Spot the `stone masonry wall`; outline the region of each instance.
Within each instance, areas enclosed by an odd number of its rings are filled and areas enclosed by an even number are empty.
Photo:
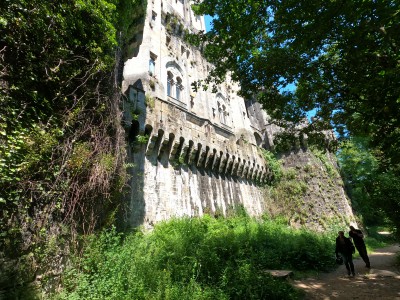
[[[123,88],[125,98],[123,102],[124,122],[127,136],[129,161],[131,168],[129,226],[143,225],[150,226],[156,222],[176,216],[197,216],[205,213],[224,214],[241,204],[249,214],[256,216],[263,214],[267,209],[267,203],[260,183],[268,182],[271,175],[259,148],[273,148],[273,135],[281,129],[267,123],[268,117],[257,102],[238,97],[239,86],[230,80],[228,75],[226,81],[219,85],[216,91],[200,89],[195,93],[192,88],[192,83],[206,78],[212,67],[201,55],[201,50],[187,44],[184,40],[185,33],[205,30],[203,17],[195,17],[190,7],[191,1],[153,0],[148,2],[146,17],[140,33],[140,39],[136,39],[134,46],[134,56],[125,61]],[[348,201],[344,194],[340,201]],[[346,214],[351,215],[351,211],[346,210]]]

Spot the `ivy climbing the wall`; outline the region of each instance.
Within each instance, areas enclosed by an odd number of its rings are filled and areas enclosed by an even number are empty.
[[[278,183],[283,175],[282,170],[281,162],[273,152],[264,149],[260,149],[265,160],[270,173],[270,184],[274,185]]]
[[[47,258],[59,259],[55,253],[46,252],[54,244],[54,239],[77,232],[88,233],[102,226],[113,222],[115,212],[119,210],[118,196],[126,180],[124,165],[125,147],[124,135],[120,126],[118,69],[123,53],[121,49],[129,40],[125,37],[135,26],[134,22],[144,17],[144,3],[140,0],[74,0],[70,1],[6,0],[0,3],[0,149],[0,250],[8,259],[15,259],[20,270],[9,276],[14,282],[0,282],[0,286],[16,285],[31,280]],[[20,267],[29,265],[28,269]]]

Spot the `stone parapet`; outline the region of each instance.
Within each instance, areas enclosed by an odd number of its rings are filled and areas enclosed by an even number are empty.
[[[190,136],[177,136],[173,133],[166,132],[162,129],[155,128],[154,132],[149,137],[146,149],[146,155],[155,155],[159,157],[166,155],[169,161],[176,163],[196,166],[201,169],[206,169],[212,172],[240,177],[252,181],[266,181],[268,166],[263,158],[259,156],[249,156],[246,150],[236,149],[236,153],[241,153],[236,156],[231,157],[229,149],[223,151],[211,145],[205,140],[190,140]],[[248,158],[252,160],[243,159],[243,157]]]
[[[146,108],[146,104],[141,102],[146,98],[143,94],[135,105],[136,110],[130,109],[125,109],[125,123],[129,124],[136,118],[139,122],[139,134],[148,134],[148,140],[146,151],[147,156],[157,150],[157,155],[167,154],[169,160],[189,164],[218,173],[241,177],[255,182],[268,177],[263,174],[268,172],[268,167],[258,147],[251,143],[239,143],[235,134],[227,128],[191,113],[182,107],[176,106],[161,98],[152,98],[153,106],[152,110],[136,108]],[[132,115],[135,111],[139,112],[137,116]],[[146,128],[151,128],[151,132],[146,132]],[[124,107],[129,107],[129,100]]]

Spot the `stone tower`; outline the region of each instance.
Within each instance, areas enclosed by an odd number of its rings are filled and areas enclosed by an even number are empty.
[[[258,183],[267,181],[269,176],[268,168],[260,150],[261,146],[267,149],[273,145],[273,133],[277,129],[265,124],[266,116],[257,103],[243,99],[236,94],[240,87],[228,79],[214,91],[200,89],[195,93],[191,87],[192,83],[205,78],[212,67],[202,56],[200,50],[186,43],[184,37],[187,32],[195,32],[205,29],[204,18],[193,14],[190,1],[182,0],[149,0],[144,23],[139,25],[131,46],[132,57],[125,62],[123,88],[125,97],[124,104],[124,122],[129,142],[128,154],[131,167],[130,222],[132,226],[143,224],[147,225],[176,216],[194,216],[206,213],[225,214],[229,209],[242,205],[249,214],[257,216],[262,214],[266,209],[263,193]]]

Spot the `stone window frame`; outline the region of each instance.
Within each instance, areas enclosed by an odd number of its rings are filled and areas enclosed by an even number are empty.
[[[152,52],[150,51],[149,65],[149,69],[148,71],[150,76],[155,76],[156,69],[156,65],[157,55],[156,55]]]
[[[174,76],[172,72],[170,71],[168,71],[167,74],[167,96],[170,97],[174,98],[174,84],[175,86]]]
[[[169,100],[181,106],[186,107],[188,99],[188,95],[186,93],[186,81],[187,79],[185,71],[180,65],[178,61],[172,58],[165,63],[165,69],[163,69],[164,75],[162,75],[167,84],[166,95]]]
[[[180,100],[178,101],[182,101],[181,98],[182,93],[181,92],[183,89],[182,79],[178,76],[176,78],[176,84],[175,95],[175,99]]]
[[[230,125],[228,124],[230,120],[230,116],[229,111],[230,108],[226,99],[221,92],[218,92],[215,97],[217,104],[217,109],[216,109],[218,113],[220,123],[222,124],[230,127]]]
[[[180,102],[185,102],[186,98],[184,95],[183,90],[184,90],[183,75],[178,69],[173,66],[170,66],[167,70],[167,96],[176,100]]]

